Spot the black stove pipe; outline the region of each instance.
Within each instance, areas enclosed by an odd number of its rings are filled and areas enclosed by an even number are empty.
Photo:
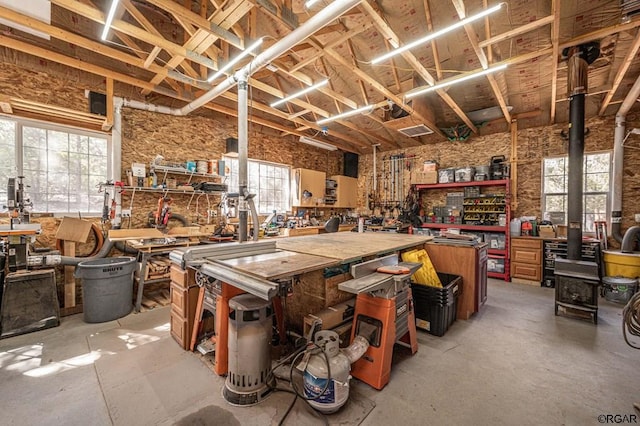
[[[568,228],[567,243],[568,247],[567,258],[571,260],[581,260],[582,236],[583,198],[583,167],[584,145],[585,97],[587,86],[587,63],[581,56],[581,51],[579,47],[571,49],[568,65],[568,94],[570,101],[569,110],[570,116],[569,145],[568,194]]]

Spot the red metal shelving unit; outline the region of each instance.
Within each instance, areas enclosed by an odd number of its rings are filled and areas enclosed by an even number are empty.
[[[505,233],[505,249],[496,249],[488,248],[489,257],[500,258],[504,258],[504,272],[500,273],[496,272],[488,272],[489,277],[510,281],[510,222],[511,218],[510,209],[510,180],[504,179],[502,180],[495,180],[464,182],[433,184],[413,184],[414,188],[419,191],[425,191],[437,189],[444,189],[461,188],[473,186],[484,187],[504,187],[505,197],[505,202],[506,226],[490,226],[444,223],[423,223],[420,228],[441,229],[455,228],[466,231]]]

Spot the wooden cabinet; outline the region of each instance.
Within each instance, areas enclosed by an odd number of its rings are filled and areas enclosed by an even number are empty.
[[[291,171],[291,186],[292,206],[299,207],[319,207],[324,205],[324,198],[326,182],[326,173],[307,169],[298,168]]]
[[[357,178],[339,175],[335,175],[330,178],[336,181],[337,185],[336,192],[336,203],[332,206],[339,208],[353,208],[357,207]]]
[[[540,282],[542,278],[542,239],[520,237],[512,237],[511,254],[511,277]]]
[[[170,292],[171,308],[170,331],[172,336],[184,350],[189,348],[194,321],[199,289],[195,282],[195,274],[193,270],[183,270],[172,264],[171,271],[171,283]]]
[[[478,311],[487,298],[487,269],[488,249],[486,244],[480,244],[476,246],[470,246],[450,245],[442,243],[426,243],[425,248],[437,272],[458,275],[462,277],[462,292],[458,299],[457,318],[467,320],[474,313]]]

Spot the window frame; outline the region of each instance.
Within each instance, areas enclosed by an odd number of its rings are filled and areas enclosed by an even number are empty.
[[[286,211],[277,213],[285,213],[291,211],[291,172],[292,166],[287,164],[272,162],[268,161],[251,159],[248,159],[247,170],[248,174],[250,174],[250,164],[253,163],[259,166],[264,165],[279,167],[286,170],[286,176],[287,184],[285,196]],[[229,184],[229,192],[235,193],[239,187],[231,185],[233,175],[231,172],[231,167],[229,166],[230,173],[224,178],[228,179],[227,183]],[[230,160],[235,161],[239,161],[238,156],[225,155],[221,158],[225,161],[225,166],[230,163]],[[272,213],[272,211],[260,211],[260,202],[255,204],[259,215],[268,215]],[[256,194],[256,198],[260,200],[260,193]],[[248,182],[248,187],[252,187],[251,182]],[[251,179],[250,175],[247,179]],[[258,181],[258,188],[260,184]]]
[[[583,209],[582,214],[583,218],[582,221],[583,231],[586,233],[595,233],[595,230],[588,230],[587,225],[587,215],[592,213],[586,212],[586,196],[606,195],[605,208],[605,220],[608,222],[611,216],[612,177],[612,170],[611,163],[613,154],[612,150],[599,150],[601,151],[585,152],[583,156],[583,194],[582,199]],[[568,197],[568,155],[553,155],[551,156],[543,157],[541,163],[541,210],[543,215],[548,212],[547,207],[547,196],[559,196]],[[587,176],[595,173],[589,173],[586,167],[585,168],[589,156],[608,154],[609,158],[608,177],[608,191],[586,191],[587,180]],[[561,176],[565,177],[565,192],[546,192],[545,183],[545,178],[548,177],[545,172],[545,161],[551,159],[565,159],[565,171]],[[565,208],[565,215],[564,220],[566,225],[568,220],[568,208]],[[565,207],[568,202],[565,197]]]
[[[59,132],[91,138],[105,139],[107,144],[106,161],[107,180],[112,180],[115,175],[114,148],[115,144],[111,133],[102,132],[69,125],[59,124],[42,120],[0,114],[0,119],[7,121],[11,121],[15,123],[15,136],[14,145],[15,149],[14,168],[16,176],[23,176],[25,168],[24,159],[24,150],[25,146],[23,138],[25,127],[40,129],[46,131]],[[31,213],[42,214],[51,214],[55,217],[62,217],[71,214],[77,214],[77,211],[57,212],[53,212],[30,209]],[[99,210],[97,211],[90,211],[80,212],[83,217],[100,217],[103,211]],[[97,187],[95,195],[100,194]],[[28,189],[25,191],[27,196],[30,194]],[[29,182],[25,181],[25,186],[29,186]]]

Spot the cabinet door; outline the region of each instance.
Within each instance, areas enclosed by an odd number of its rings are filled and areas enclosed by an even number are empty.
[[[512,262],[511,266],[512,268],[512,277],[526,279],[536,281],[541,281],[541,265],[522,263]]]
[[[324,201],[326,173],[313,170],[299,168],[292,170],[291,182],[292,188],[292,206],[310,207],[323,206]]]
[[[477,276],[476,280],[477,284],[476,291],[477,293],[475,310],[479,311],[480,306],[481,306],[486,302],[487,298],[487,278],[488,268],[487,264],[488,258],[488,251],[486,247],[477,250],[478,264]]]
[[[337,181],[337,192],[336,190],[337,199],[334,206],[344,208],[353,208],[357,207],[357,179],[351,177],[339,175],[335,175],[330,178]]]
[[[512,262],[516,262],[525,263],[536,265],[541,265],[542,253],[542,249],[535,249],[514,247],[512,249]]]

